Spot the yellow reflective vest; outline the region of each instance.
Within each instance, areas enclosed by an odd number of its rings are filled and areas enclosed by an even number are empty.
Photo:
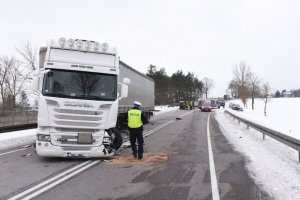
[[[136,109],[133,109],[128,111],[128,127],[131,128],[138,128],[144,125],[143,124],[141,117],[142,112],[140,110]]]

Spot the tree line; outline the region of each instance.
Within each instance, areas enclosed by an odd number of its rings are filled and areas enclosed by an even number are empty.
[[[213,85],[213,81],[208,78],[204,78],[203,80],[199,80],[197,76],[192,72],[188,72],[186,75],[181,69],[169,76],[167,75],[165,68],[158,69],[155,65],[150,65],[146,75],[151,78],[155,80],[155,105],[165,105],[174,103],[178,103],[180,101],[193,101],[198,98],[202,96],[203,92],[207,95],[209,91]]]
[[[281,91],[277,90],[274,95],[275,98],[284,97],[300,97],[300,89],[292,90],[288,91],[285,89],[280,92]]]

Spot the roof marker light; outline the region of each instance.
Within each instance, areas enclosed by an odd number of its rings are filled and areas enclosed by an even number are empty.
[[[61,47],[64,47],[66,43],[66,39],[62,37],[62,38],[59,39],[59,43]]]
[[[71,49],[72,47],[73,49],[75,42],[73,39],[69,39],[68,41],[68,45]]]
[[[101,49],[104,51],[106,51],[109,47],[110,46],[106,43],[102,43],[101,45]]]

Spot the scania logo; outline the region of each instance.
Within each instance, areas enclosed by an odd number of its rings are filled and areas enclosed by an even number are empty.
[[[64,104],[65,106],[78,107],[90,108],[94,108],[93,104],[89,103],[77,102],[73,102],[68,101],[64,102]]]

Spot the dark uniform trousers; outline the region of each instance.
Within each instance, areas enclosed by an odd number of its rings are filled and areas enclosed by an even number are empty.
[[[143,156],[143,146],[144,142],[143,133],[143,127],[138,127],[140,128],[129,128],[130,136],[130,141],[132,149],[133,154],[134,156],[138,155],[139,158],[142,158]],[[138,148],[137,150],[136,143],[136,139],[138,143]]]

